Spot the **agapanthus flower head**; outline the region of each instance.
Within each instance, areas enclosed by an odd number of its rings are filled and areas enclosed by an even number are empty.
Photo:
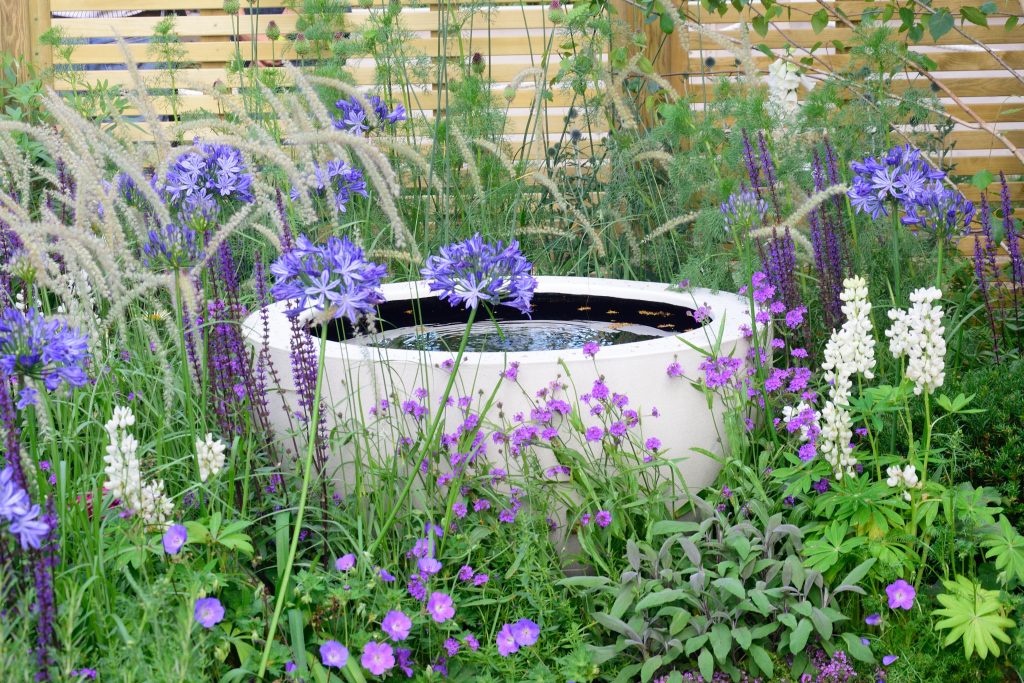
[[[926,185],[923,191],[917,193],[913,201],[904,203],[905,213],[901,218],[901,223],[910,226],[915,234],[922,230],[941,240],[949,241],[955,237],[968,233],[975,211],[975,206],[958,189],[949,187],[937,180]]]
[[[485,242],[478,232],[471,238],[441,248],[440,253],[429,257],[421,273],[428,281],[430,291],[439,293],[439,299],[449,302],[453,307],[461,305],[474,310],[482,302],[494,305],[505,304],[528,315],[537,281],[530,273],[533,265],[521,254],[518,241],[513,240],[506,246],[500,241],[495,243]]]
[[[143,263],[148,267],[154,269],[181,270],[192,266],[202,260],[203,252],[196,231],[186,225],[171,223],[159,229],[149,231],[147,239],[142,248],[143,256]]]
[[[346,238],[330,237],[325,245],[315,245],[303,234],[296,238],[294,247],[282,255],[270,268],[276,279],[271,291],[277,300],[288,300],[296,302],[287,312],[291,317],[309,311],[332,318],[346,317],[354,323],[363,315],[372,313],[376,305],[385,301],[379,290],[382,278],[386,275],[386,267],[366,260],[362,250]]]
[[[368,196],[367,186],[361,171],[342,160],[328,161],[324,166],[314,162],[312,173],[309,177],[307,187],[313,196],[323,198],[329,197],[338,213],[345,213],[353,195]],[[292,187],[289,194],[293,201],[299,199],[301,191],[298,187]]]
[[[855,174],[851,189],[847,192],[856,211],[867,213],[875,219],[882,215],[889,215],[886,203],[892,201],[911,205],[925,190],[927,180],[943,180],[945,173],[933,167],[921,156],[920,151],[909,145],[893,147],[881,159],[869,158],[850,164]]]
[[[725,231],[741,236],[750,231],[764,226],[767,221],[767,216],[769,208],[768,203],[749,188],[745,187],[739,191],[730,195],[727,200],[719,206],[725,220]]]
[[[0,315],[0,373],[8,377],[20,376],[41,379],[47,390],[55,390],[64,382],[70,387],[80,387],[88,381],[84,368],[89,356],[86,337],[60,320],[46,318],[34,309],[23,312],[9,306]]]
[[[170,206],[179,210],[182,220],[198,216],[207,219],[214,219],[221,209],[232,202],[250,203],[255,200],[251,190],[253,178],[240,151],[233,146],[221,144],[204,144],[196,141],[194,149],[179,156],[167,171],[164,192]]]
[[[42,515],[40,506],[32,503],[27,493],[14,478],[14,467],[6,466],[0,473],[0,519],[8,521],[10,532],[17,538],[23,550],[40,549],[50,531],[50,527]]]
[[[198,599],[195,604],[194,613],[194,617],[197,622],[205,628],[209,629],[222,621],[224,617],[225,611],[219,599],[212,597]]]
[[[341,99],[334,104],[339,111],[339,116],[332,118],[334,127],[340,130],[345,130],[356,135],[366,133],[376,127],[367,115],[362,103],[353,95],[351,98]],[[367,102],[373,110],[378,122],[382,124],[394,124],[407,120],[407,114],[404,106],[399,103],[390,108],[379,96],[371,94],[365,97]]]
[[[908,357],[905,372],[906,377],[914,383],[914,393],[919,395],[925,392],[930,394],[944,383],[944,374],[946,345],[944,334],[942,307],[934,304],[942,298],[942,292],[934,287],[916,289],[910,296],[912,306],[906,310],[890,309],[888,315],[894,324],[885,332],[890,341],[890,350],[894,357]]]

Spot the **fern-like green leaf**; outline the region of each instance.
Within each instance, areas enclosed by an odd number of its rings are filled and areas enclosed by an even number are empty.
[[[943,581],[947,593],[939,594],[938,599],[944,608],[933,611],[933,615],[945,618],[935,624],[937,630],[949,630],[944,645],[949,645],[962,639],[966,657],[970,658],[975,651],[984,660],[989,654],[998,655],[1000,651],[997,641],[1008,643],[1012,642],[1005,630],[1015,627],[1015,622],[1006,617],[1006,609],[999,598],[999,592],[985,589],[964,576],[957,576],[955,581]]]

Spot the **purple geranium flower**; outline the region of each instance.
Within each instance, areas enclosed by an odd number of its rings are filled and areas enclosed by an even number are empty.
[[[427,610],[433,620],[438,623],[443,623],[455,616],[455,611],[452,599],[449,595],[438,592],[434,592],[430,594],[427,604]]]
[[[169,527],[163,536],[162,540],[163,548],[167,554],[173,555],[178,553],[187,540],[187,528],[180,524],[174,524]]]
[[[198,599],[195,604],[194,613],[194,619],[205,628],[209,629],[222,621],[225,613],[223,606],[219,600],[214,597]]]
[[[381,624],[382,629],[392,640],[399,641],[405,640],[409,635],[412,625],[410,618],[400,611],[395,610],[391,610],[386,615]]]
[[[865,619],[865,622],[867,625],[876,626],[881,623],[881,615],[877,613],[868,615]]]
[[[364,646],[360,662],[364,668],[374,675],[379,676],[383,674],[395,666],[395,659],[392,648],[389,644],[371,641]]]
[[[356,565],[356,555],[349,553],[337,558],[335,564],[335,570],[346,572],[351,570]]]
[[[913,607],[916,591],[913,586],[909,584],[903,579],[899,579],[886,587],[886,591],[888,598],[888,604],[891,609],[900,609],[909,610]]]
[[[334,667],[340,669],[344,667],[348,661],[349,653],[346,647],[334,640],[328,640],[320,646],[321,663],[327,668]]]
[[[540,629],[538,625],[530,619],[523,618],[508,626],[517,645],[521,647],[528,647],[534,645],[537,641],[539,637]]]
[[[887,667],[896,662],[899,658],[899,656],[894,655],[886,655],[882,657],[882,664]]]
[[[496,643],[499,653],[502,657],[506,657],[518,651],[520,646],[517,642],[515,637],[509,624],[505,624],[498,633],[496,637]]]

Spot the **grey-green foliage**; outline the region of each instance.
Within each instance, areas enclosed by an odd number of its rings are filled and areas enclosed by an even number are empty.
[[[794,676],[809,669],[808,645],[814,635],[827,652],[842,648],[861,661],[872,661],[872,655],[855,634],[843,632],[844,615],[837,609],[836,596],[848,592],[865,593],[858,585],[875,560],[871,559],[854,568],[835,588],[826,584],[822,573],[804,568],[799,559],[802,531],[784,521],[781,513],[769,515],[764,507],[753,501],[748,518],[735,523],[706,504],[698,501],[695,521],[665,521],[652,524],[647,541],[629,541],[627,551],[628,568],[616,582],[606,577],[567,578],[563,583],[589,591],[603,608],[592,613],[594,620],[617,637],[615,644],[594,649],[598,663],[618,657],[631,661],[621,668],[617,681],[649,680],[671,668],[698,668],[706,681],[717,671],[724,671],[735,679],[743,672],[772,679],[782,656],[792,656]]]

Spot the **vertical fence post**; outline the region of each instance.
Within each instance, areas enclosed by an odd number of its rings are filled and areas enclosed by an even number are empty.
[[[52,52],[50,47],[42,44],[38,38],[50,28],[50,0],[0,0],[0,52],[8,53],[24,62],[31,62],[40,73],[52,65]],[[27,70],[23,68],[20,73],[23,78],[27,75]]]

